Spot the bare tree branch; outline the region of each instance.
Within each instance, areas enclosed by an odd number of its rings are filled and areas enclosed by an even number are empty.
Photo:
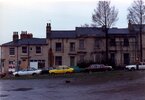
[[[118,20],[117,15],[118,17],[118,10],[116,10],[114,6],[112,8],[110,5],[110,1],[99,1],[97,6],[95,10],[94,8],[94,14],[92,14],[92,20],[95,25],[96,23],[96,26],[107,26],[105,27],[110,28],[113,24],[114,26],[114,23]]]
[[[143,0],[137,0],[136,2],[135,0],[130,8],[128,8],[128,12],[127,19],[129,20],[134,24],[140,24],[140,25],[145,23],[145,6]]]

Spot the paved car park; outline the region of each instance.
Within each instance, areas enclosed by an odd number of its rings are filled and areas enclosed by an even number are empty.
[[[85,73],[81,73],[68,75],[60,75],[50,76],[47,78],[43,79],[37,78],[39,79],[23,79],[17,78],[19,79],[14,79],[0,80],[0,100],[145,100],[145,71],[132,71],[134,72],[126,71],[114,71],[112,72],[108,72]]]

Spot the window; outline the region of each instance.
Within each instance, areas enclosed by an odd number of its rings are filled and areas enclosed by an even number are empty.
[[[36,46],[36,53],[39,54],[41,53],[41,46]]]
[[[14,61],[9,61],[9,64],[14,64]]]
[[[61,51],[62,47],[61,43],[56,43],[56,50],[57,52]]]
[[[74,56],[70,56],[70,66],[75,66],[75,57]]]
[[[101,63],[102,59],[101,54],[97,53],[95,55],[95,60],[94,61],[98,63]]]
[[[11,47],[13,48],[9,48],[9,55],[15,55],[15,48]]]
[[[110,46],[116,46],[116,42],[115,39],[111,39],[110,42]]]
[[[79,47],[80,49],[84,49],[84,40],[79,40]]]
[[[15,63],[15,61],[9,61],[8,70],[10,72],[16,71],[15,70],[15,66],[16,68]]]
[[[24,46],[22,48],[22,53],[27,53],[27,48],[28,47]]]
[[[94,44],[95,48],[99,48],[100,47],[99,42],[99,40],[97,39],[95,39],[95,43]]]
[[[56,56],[55,59],[55,65],[62,65],[62,56]]]
[[[70,51],[75,51],[75,44],[76,43],[72,42],[70,44]]]
[[[129,46],[129,42],[128,38],[124,38],[124,46]]]
[[[80,62],[84,62],[84,55],[80,55]]]

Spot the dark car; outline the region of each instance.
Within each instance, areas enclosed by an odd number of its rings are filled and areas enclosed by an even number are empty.
[[[107,66],[103,64],[93,64],[89,66],[90,67],[85,68],[85,72],[90,72],[103,71],[108,71],[112,70],[112,66]]]
[[[49,74],[49,70],[54,69],[51,67],[47,68],[42,69],[41,74],[41,75],[45,74]]]
[[[86,70],[83,68],[78,67],[80,66],[74,66],[70,67],[73,68],[75,73],[84,72]]]

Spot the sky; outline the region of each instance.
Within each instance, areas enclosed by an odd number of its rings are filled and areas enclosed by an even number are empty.
[[[75,27],[78,27],[86,23],[91,25],[92,21],[91,17],[94,12],[95,7],[96,8],[98,0],[0,0],[0,44],[6,43],[12,41],[12,36],[14,31],[21,33],[21,31],[26,31],[29,33],[33,33],[33,36],[39,38],[45,38],[46,34],[45,33],[46,27],[46,23],[51,23],[52,30],[75,30]],[[113,27],[126,28],[128,24],[128,22],[126,18],[127,14],[127,10],[129,6],[133,3],[133,0],[109,0],[111,1],[111,5],[116,7],[117,8],[119,12],[118,17],[119,19]]]

